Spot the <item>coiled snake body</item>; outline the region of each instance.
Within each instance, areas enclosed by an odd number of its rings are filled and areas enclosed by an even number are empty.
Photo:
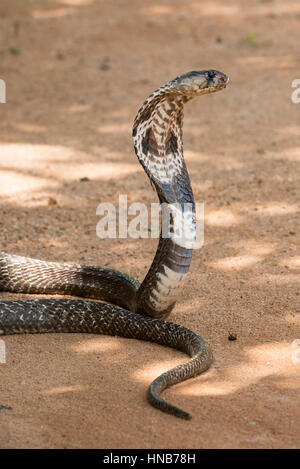
[[[193,194],[183,157],[182,139],[183,107],[186,102],[196,96],[218,91],[226,87],[228,79],[223,73],[213,70],[192,72],[179,76],[157,90],[146,100],[136,116],[133,127],[133,138],[136,154],[146,173],[157,192],[162,208],[162,224],[167,222],[168,236],[163,236],[161,228],[159,244],[152,264],[142,284],[130,276],[114,270],[88,266],[62,264],[21,257],[0,252],[0,290],[13,292],[73,295],[107,301],[111,304],[85,300],[57,299],[40,299],[0,301],[0,334],[63,332],[81,332],[114,335],[150,341],[186,352],[190,356],[190,360],[164,373],[154,380],[148,390],[148,401],[157,408],[179,417],[189,419],[191,415],[162,400],[159,395],[165,388],[201,373],[209,367],[212,361],[211,349],[202,337],[187,328],[164,320],[172,310],[180,291],[180,287],[189,268],[196,232]],[[178,220],[176,210],[180,213],[186,235],[178,234]]]

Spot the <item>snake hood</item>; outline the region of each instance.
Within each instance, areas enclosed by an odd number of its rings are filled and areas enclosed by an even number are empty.
[[[185,103],[195,97],[216,92],[226,87],[229,81],[228,77],[224,73],[214,70],[205,70],[201,71],[193,71],[178,76],[156,90],[146,99],[136,115],[132,132],[135,151],[140,162],[157,191],[161,202],[178,203],[190,202],[191,197],[184,197],[184,190],[180,190],[180,180],[190,183],[183,180],[187,174],[185,167],[183,156],[182,131],[183,123],[183,108]]]

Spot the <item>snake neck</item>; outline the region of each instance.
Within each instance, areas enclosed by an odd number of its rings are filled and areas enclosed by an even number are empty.
[[[135,150],[139,160],[151,182],[155,187],[162,209],[162,223],[159,242],[155,256],[151,266],[137,293],[136,302],[136,312],[158,318],[165,318],[170,314],[176,302],[182,284],[189,269],[192,255],[196,229],[194,198],[183,156],[182,130],[183,120],[183,107],[188,97],[174,94],[168,88],[168,84],[155,92],[146,100],[136,116],[133,128],[133,138]]]
[[[169,203],[174,203],[178,201],[178,195],[171,190],[175,184],[174,177],[181,172],[184,165],[182,141],[183,109],[185,98],[181,96],[174,95],[162,87],[151,95],[144,103],[140,109],[135,119],[133,129],[133,135],[134,147],[139,160],[149,178],[156,188],[160,200]]]

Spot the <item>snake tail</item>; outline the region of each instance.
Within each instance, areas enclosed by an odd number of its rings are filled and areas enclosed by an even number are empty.
[[[0,302],[0,333],[5,335],[23,333],[45,333],[56,332],[77,333],[75,332],[109,335],[154,342],[161,345],[177,349],[191,356],[190,360],[164,373],[154,380],[148,390],[148,401],[155,407],[167,413],[186,419],[192,417],[188,413],[161,399],[159,395],[163,390],[175,384],[199,374],[206,370],[210,365],[213,359],[211,349],[202,337],[184,326],[130,312],[120,307],[86,300],[63,299],[59,302],[53,299],[38,299],[34,300],[12,300]]]

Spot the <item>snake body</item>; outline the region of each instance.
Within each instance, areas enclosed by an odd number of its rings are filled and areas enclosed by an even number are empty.
[[[224,74],[215,70],[189,72],[177,77],[152,93],[139,110],[133,125],[133,139],[135,151],[139,160],[156,191],[162,208],[162,223],[167,229],[168,236],[164,236],[163,226],[161,228],[160,239],[154,259],[142,283],[126,274],[114,270],[90,266],[63,264],[22,257],[0,252],[0,290],[36,294],[62,294],[107,301],[111,304],[85,300],[59,299],[40,299],[0,301],[0,334],[63,332],[76,332],[114,335],[154,342],[180,350],[191,356],[190,360],[164,373],[154,380],[148,390],[148,402],[163,411],[185,419],[191,418],[190,414],[161,399],[158,395],[166,388],[203,372],[210,366],[213,358],[210,347],[201,336],[185,327],[164,320],[172,310],[180,293],[180,289],[190,265],[196,233],[195,206],[188,174],[183,157],[182,132],[184,104],[193,97],[218,91],[226,87],[228,79]]]

